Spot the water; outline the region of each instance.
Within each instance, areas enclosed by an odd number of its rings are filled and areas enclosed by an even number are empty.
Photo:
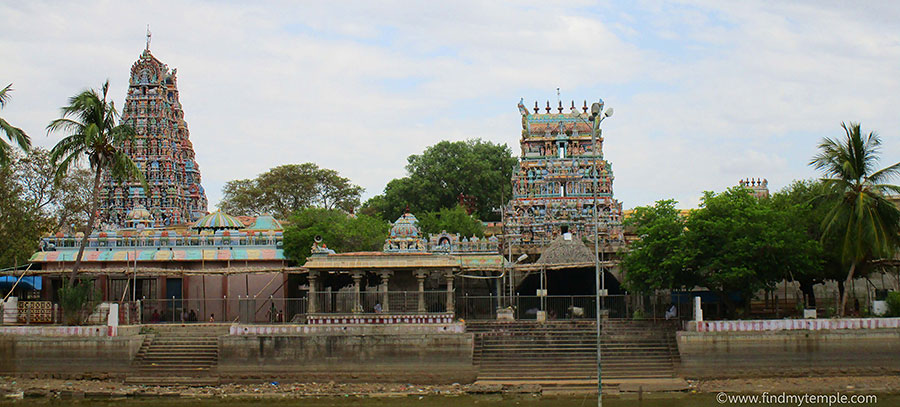
[[[182,406],[219,407],[282,407],[293,406],[316,407],[403,407],[409,406],[422,407],[497,406],[502,407],[587,407],[596,406],[596,398],[591,395],[575,397],[493,396],[418,396],[381,398],[345,397],[300,398],[287,400],[279,399],[265,399],[251,400],[163,398],[92,400],[67,400],[45,399],[10,401],[0,401],[0,407],[39,406],[114,407],[169,407]],[[622,397],[610,396],[604,398],[604,407],[684,407],[725,405],[732,406],[768,405],[763,403],[751,404],[725,404],[717,402],[715,394],[668,394],[646,395],[640,400],[635,396]],[[900,395],[879,395],[877,404],[855,404],[860,405],[900,406]]]

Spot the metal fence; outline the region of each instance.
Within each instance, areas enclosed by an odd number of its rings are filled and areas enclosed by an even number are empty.
[[[468,320],[487,320],[496,319],[498,310],[512,312],[514,318],[518,320],[536,319],[542,310],[547,320],[596,319],[596,296],[524,296],[520,295],[511,297],[481,296],[461,296],[457,298],[456,315],[460,318]],[[691,309],[689,303],[671,304],[668,296],[613,295],[600,297],[600,307],[609,319],[668,319],[680,319],[691,318]]]
[[[316,292],[316,313],[396,313],[409,314],[422,312],[429,313],[442,313],[447,311],[447,291],[441,291],[391,291],[387,292],[379,291],[362,291],[357,293],[350,291],[342,291],[338,292]]]

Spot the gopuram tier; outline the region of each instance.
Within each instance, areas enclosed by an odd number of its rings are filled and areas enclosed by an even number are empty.
[[[611,164],[603,158],[602,146],[603,138],[598,134],[596,146],[592,142],[592,125],[586,101],[579,110],[572,101],[570,108],[564,109],[561,101],[552,113],[549,101],[541,114],[537,101],[532,112],[520,101],[519,108],[522,117],[521,148],[520,160],[512,176],[513,197],[505,207],[504,233],[510,250],[515,253],[539,253],[559,235],[568,231],[592,245],[595,231],[599,237],[602,250],[608,251],[622,241],[622,204],[614,199],[612,185],[614,179]],[[594,180],[598,186],[596,195],[598,223],[594,224]]]
[[[207,213],[207,199],[201,183],[201,177],[182,108],[177,87],[176,69],[171,70],[149,52],[149,45],[132,67],[128,90],[122,115],[122,123],[132,126],[136,133],[135,143],[122,147],[142,171],[149,185],[149,191],[145,191],[139,182],[132,181],[121,184],[106,176],[101,188],[102,214],[101,219],[114,226],[126,226],[126,215],[135,206],[145,206],[152,216],[152,226],[159,227],[182,224],[195,221]]]

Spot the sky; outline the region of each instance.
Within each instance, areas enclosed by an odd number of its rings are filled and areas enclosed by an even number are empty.
[[[766,178],[773,193],[793,181],[818,175],[807,165],[822,137],[840,137],[842,121],[862,122],[863,131],[877,131],[883,138],[883,166],[900,160],[900,2],[790,1],[492,1],[409,2],[405,1],[278,2],[0,1],[0,87],[12,82],[14,91],[0,116],[29,133],[36,145],[51,148],[64,134],[47,134],[46,127],[70,96],[109,80],[117,107],[124,103],[130,69],[145,47],[147,24],[152,32],[151,53],[178,72],[180,97],[212,210],[222,197],[221,189],[228,180],[251,178],[277,165],[310,162],[335,170],[365,188],[363,200],[380,193],[389,180],[405,176],[406,158],[442,140],[478,139],[507,144],[517,156],[521,125],[516,105],[524,97],[526,106],[556,104],[558,87],[563,104],[603,99],[616,113],[603,123],[604,154],[614,167],[614,194],[626,209],[674,198],[682,208],[696,207],[704,190],[721,191],[746,178]]]

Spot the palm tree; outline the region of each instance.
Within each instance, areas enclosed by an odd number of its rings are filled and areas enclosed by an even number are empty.
[[[112,101],[107,102],[109,84],[108,79],[101,88],[102,95],[93,89],[84,91],[69,99],[69,105],[62,108],[62,117],[54,120],[47,126],[48,132],[61,131],[69,134],[57,143],[50,152],[50,160],[56,168],[56,177],[65,176],[71,166],[86,158],[94,176],[90,217],[87,228],[84,233],[72,272],[69,279],[69,285],[73,287],[82,259],[84,250],[91,232],[97,220],[100,204],[99,193],[102,174],[107,172],[120,182],[129,179],[141,181],[145,190],[149,189],[143,175],[138,167],[121,148],[132,143],[135,135],[134,128],[124,124],[117,124],[118,114]]]
[[[19,128],[14,127],[2,118],[0,118],[0,132],[4,133],[7,139],[19,145],[22,150],[27,151],[30,149],[31,143],[29,136],[26,135],[24,131]],[[12,147],[6,141],[0,140],[0,168],[10,164],[12,152]],[[4,107],[10,98],[9,92],[13,90],[11,84],[0,90],[0,108]]]
[[[859,123],[842,124],[845,137],[823,139],[818,146],[819,152],[809,164],[824,172],[823,182],[827,191],[821,196],[829,207],[823,220],[823,240],[827,237],[837,237],[841,248],[841,258],[845,265],[849,265],[849,270],[845,281],[840,306],[840,316],[844,316],[849,286],[859,265],[870,260],[892,257],[900,242],[900,210],[884,197],[890,193],[900,193],[900,187],[887,183],[894,177],[900,175],[900,162],[879,170],[875,169],[880,153],[881,139],[874,131],[865,136],[861,135]]]

